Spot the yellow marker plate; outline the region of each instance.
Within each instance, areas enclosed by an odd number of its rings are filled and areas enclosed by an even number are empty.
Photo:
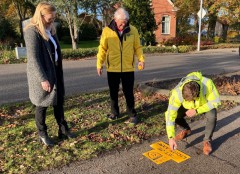
[[[143,153],[143,155],[154,162],[154,163],[159,164],[163,163],[167,161],[171,160],[171,157],[170,157],[158,150],[152,149],[154,150],[151,150],[147,152]]]
[[[191,157],[187,155],[178,150],[176,150],[172,151],[169,146],[169,145],[161,141],[158,142],[150,145],[152,148],[161,152],[168,156],[173,160],[178,163],[182,162],[190,158]]]

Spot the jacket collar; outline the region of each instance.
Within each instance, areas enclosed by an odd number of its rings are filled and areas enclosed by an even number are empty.
[[[108,26],[109,28],[118,33],[118,31],[116,23],[114,19],[113,19]],[[130,26],[129,21],[128,21],[123,31],[123,34],[131,32],[130,31]]]

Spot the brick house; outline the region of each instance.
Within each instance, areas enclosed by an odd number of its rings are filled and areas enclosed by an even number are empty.
[[[175,37],[176,37],[176,15],[178,8],[174,6],[174,5],[171,0],[152,0],[152,6],[154,10],[155,15],[155,19],[158,26],[158,28],[155,32],[156,38],[156,42],[161,42],[170,38]]]

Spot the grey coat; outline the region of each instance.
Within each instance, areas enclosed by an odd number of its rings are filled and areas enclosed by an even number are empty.
[[[35,27],[30,27],[25,31],[24,35],[24,39],[26,44],[27,54],[27,75],[29,91],[29,97],[32,103],[37,106],[47,107],[51,105],[57,105],[57,84],[61,84],[61,95],[64,96],[63,74],[62,71],[62,63],[60,47],[57,41],[58,48],[58,63],[60,64],[59,68],[61,73],[57,75],[56,72],[55,63],[52,57],[51,45],[48,41],[44,40]],[[48,80],[51,86],[52,90],[51,92],[44,91],[41,85],[41,82],[45,81]],[[57,83],[57,79],[61,81],[61,83]],[[55,36],[56,42],[57,40]],[[63,98],[64,97],[58,97]]]

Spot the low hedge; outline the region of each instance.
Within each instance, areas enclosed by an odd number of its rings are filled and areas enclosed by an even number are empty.
[[[97,54],[98,50],[98,48],[80,48],[76,50],[68,49],[66,49],[62,50],[62,55],[63,59],[79,59],[87,57],[95,56]]]
[[[180,45],[180,46],[173,48],[175,47],[165,46],[167,47],[151,46],[143,47],[143,51],[145,54],[158,53],[185,53],[197,50],[197,46],[189,45]],[[97,46],[96,48],[80,48],[76,50],[68,49],[63,49],[62,52],[63,59],[74,59],[72,60],[80,59],[93,56],[96,56],[98,51],[98,50]],[[7,64],[20,63],[24,63],[28,60],[26,58],[16,59],[16,57],[15,50],[10,51],[6,50],[0,50],[0,64]],[[231,44],[218,44],[201,46],[201,50],[212,49],[235,48],[236,48],[240,47],[239,43],[234,44],[234,43]]]

